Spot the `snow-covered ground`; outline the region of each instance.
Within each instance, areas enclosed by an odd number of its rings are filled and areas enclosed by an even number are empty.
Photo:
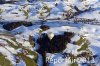
[[[53,1],[49,2],[45,1],[41,2],[43,1],[34,1],[30,3],[26,1],[23,2],[23,1],[19,3],[13,4],[4,4],[0,5],[0,14],[1,20],[9,20],[7,21],[12,20],[29,20],[27,21],[31,20],[30,21],[42,19],[65,19],[68,17],[63,15],[64,14],[65,14],[69,11],[73,12],[77,12],[77,10],[73,7],[76,6],[79,10],[83,11],[90,8],[92,9],[88,12],[83,13],[77,16],[74,17],[81,18],[85,18],[94,19],[94,18],[98,20],[99,20],[100,14],[99,12],[100,8],[100,4],[99,0],[82,0],[84,1],[80,0],[69,0],[67,1]]]
[[[51,28],[46,31],[41,32],[43,33],[47,33],[51,32],[55,34],[53,35],[58,35],[63,33],[65,31],[70,32],[74,32],[76,35],[70,40],[75,41],[76,41],[80,39],[80,38],[79,34],[80,35],[84,36],[88,41],[89,39],[90,44],[89,48],[92,53],[93,51],[93,55],[100,55],[99,50],[100,38],[99,34],[100,36],[99,32],[100,34],[99,28],[100,30],[100,26],[94,25],[93,25],[83,24],[85,25],[77,24],[72,25],[74,24],[67,24],[69,23],[64,24],[64,26],[61,25],[61,23],[54,23],[56,24],[51,23],[51,24],[52,25],[48,24],[50,27]],[[32,37],[38,38],[41,33],[38,31],[42,30],[38,27],[40,26],[38,25],[33,26],[35,25],[29,27],[21,26],[11,31],[12,34],[18,33],[19,32],[20,33],[21,30],[21,34],[16,34],[15,37],[16,37],[16,41],[20,43],[23,43],[22,47],[23,46],[27,48],[29,47],[30,50],[35,51],[36,48],[38,48],[38,45],[35,46],[33,50],[32,47],[28,41],[27,43],[29,35],[34,36]],[[0,52],[5,55],[7,55],[7,58],[11,60],[12,60],[14,59],[10,53],[9,51],[11,51],[14,55],[17,51],[17,53],[21,51],[21,48],[20,48],[16,50],[15,49],[8,46],[6,47],[8,50],[6,50],[6,49],[2,47],[1,46],[1,50]],[[76,55],[81,52],[77,52],[77,49],[81,47],[81,46],[71,44],[67,44],[68,49],[67,47],[63,52],[66,52],[71,53],[75,55]],[[51,62],[50,66],[62,66],[60,65],[65,66],[65,65],[69,66],[67,62],[66,64],[66,60],[65,62],[63,61],[62,63],[58,63],[52,64]],[[46,57],[51,56],[56,59],[59,59],[63,56],[59,53],[55,54],[46,55],[48,56]],[[8,40],[14,43],[12,40],[11,41],[9,36],[4,37],[5,35],[4,36],[0,36],[0,38],[6,38],[4,39],[8,38]],[[39,59],[40,57],[40,61],[37,62],[41,64],[42,64],[41,61],[42,60],[40,55]],[[2,40],[1,42],[0,40],[0,42],[8,45],[7,43]],[[31,57],[32,59],[32,56],[28,56]],[[11,62],[14,63],[14,61]],[[18,66],[20,66],[19,64]],[[39,66],[41,66],[40,64]],[[75,26],[76,25],[78,26]],[[97,47],[99,48],[96,48]],[[6,53],[8,54],[5,54]]]
[[[74,37],[71,38],[71,42],[66,45],[66,49],[59,53],[46,53],[46,57],[52,57],[52,59],[54,59],[53,63],[49,63],[48,66],[72,66],[67,62],[69,61],[68,57],[66,58],[62,58],[62,53],[70,53],[76,56],[81,53],[86,51],[86,52],[90,51],[92,54],[93,55],[97,55],[93,62],[91,61],[87,61],[89,62],[94,63],[97,65],[95,66],[100,66],[100,51],[99,53],[100,47],[100,25],[92,25],[88,24],[76,23],[71,21],[69,21],[75,17],[76,19],[77,18],[94,19],[99,22],[100,20],[100,1],[98,0],[76,0],[60,1],[49,0],[51,1],[38,1],[28,2],[23,0],[19,2],[17,2],[14,4],[8,4],[10,3],[4,4],[0,4],[0,22],[5,21],[5,22],[10,21],[8,22],[19,21],[30,21],[34,23],[35,21],[42,20],[50,20],[43,23],[46,25],[50,27],[51,28],[45,31],[44,31],[40,28],[41,24],[37,24],[27,27],[23,25],[16,28],[10,31],[5,30],[2,26],[3,24],[0,23],[0,59],[3,54],[4,58],[2,59],[7,59],[7,61],[10,61],[12,66],[30,66],[31,63],[31,66],[37,66],[35,65],[41,66],[43,65],[43,60],[42,55],[37,52],[36,50],[39,49],[40,46],[39,45],[36,41],[43,33],[47,33],[49,38],[52,39],[54,36],[55,35],[63,34],[63,32],[71,32],[75,33]],[[88,50],[86,50],[78,52],[78,48],[79,49],[85,44],[87,45],[89,41]],[[84,41],[80,45],[76,45],[72,42],[77,42],[82,36]],[[73,13],[81,12],[79,11],[84,12],[74,16]],[[87,65],[80,63],[78,63],[78,66],[87,66]],[[61,62],[56,62],[55,59],[62,59]],[[69,13],[71,16],[71,13],[74,17],[70,18]],[[1,61],[3,60],[0,60],[0,65],[2,65]],[[87,10],[90,9],[90,10],[85,12],[83,11]],[[19,61],[18,62],[18,63],[15,62]],[[37,63],[36,61],[37,59]],[[33,63],[34,65],[32,65]],[[76,7],[78,8],[75,8]],[[49,35],[50,34],[52,35]]]

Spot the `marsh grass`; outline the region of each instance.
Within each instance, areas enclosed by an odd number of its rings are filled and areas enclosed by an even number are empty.
[[[7,59],[6,58],[4,55],[0,54],[0,66],[13,66],[9,60]]]

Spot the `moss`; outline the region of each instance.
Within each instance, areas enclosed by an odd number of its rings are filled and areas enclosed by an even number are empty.
[[[29,15],[29,10],[25,11],[26,10],[21,10],[23,11],[25,16],[26,16],[26,19],[28,19]]]
[[[27,50],[30,55],[34,55],[34,58],[36,61],[37,57],[37,53],[28,49],[24,48],[26,47],[21,46],[21,43],[19,47],[19,45],[17,46],[13,45],[11,42],[6,40],[12,47],[16,49],[21,48],[24,50]],[[34,42],[32,38],[32,36],[30,36],[29,39],[30,44],[34,47]],[[15,37],[14,37],[10,40],[14,40],[12,41],[16,42],[17,45],[17,42]]]
[[[29,10],[19,9],[19,11],[22,11],[26,17],[27,20],[29,16]]]
[[[41,34],[43,31],[44,30],[39,30],[39,34]]]
[[[21,58],[25,61],[26,65],[27,66],[37,66],[36,61],[35,63],[34,59],[32,59],[26,56],[22,53],[20,53],[17,55],[22,57]]]
[[[35,52],[26,48],[27,47],[22,46],[22,44],[20,44],[16,41],[16,37],[12,37],[10,40],[14,41],[17,45],[17,46],[12,43],[12,42],[7,39],[3,38],[0,38],[1,39],[7,42],[9,46],[10,46],[15,49],[22,48],[22,50],[26,50],[29,56],[30,55],[34,56],[34,58],[33,59],[28,57],[27,55],[26,57],[26,53],[25,55],[22,51],[22,53],[14,54],[12,52],[12,55],[17,56],[21,58],[25,61],[26,65],[27,66],[37,66],[36,61],[38,57],[38,54]],[[0,65],[3,66],[13,66],[11,65],[10,65],[10,61],[6,60],[5,57],[0,55]],[[34,42],[32,36],[30,36],[29,39],[30,44],[34,47]],[[9,52],[10,52],[10,51],[9,50]],[[4,61],[5,61],[5,62],[4,63]]]
[[[16,37],[13,37],[10,39],[16,42]]]
[[[1,54],[0,55],[0,66],[13,66],[9,60],[5,58],[6,57]]]
[[[11,38],[11,40],[14,40],[12,41],[17,42],[15,37]]]
[[[78,63],[76,62],[71,64],[69,65],[71,66],[78,66]]]
[[[39,18],[44,19],[44,15],[46,18],[49,14],[50,15],[51,8],[50,7],[49,8],[47,4],[43,3],[44,4],[42,8],[42,11],[39,12],[40,15]],[[46,16],[43,14],[48,13]],[[43,11],[44,9],[45,11],[46,12]]]
[[[90,43],[86,42],[81,46],[81,48],[77,50],[79,51],[86,50],[88,48],[88,44]]]
[[[0,8],[0,15],[3,11],[2,8],[1,10]]]
[[[86,39],[82,37],[80,37],[80,39],[75,43],[80,46],[83,42],[85,42]]]
[[[37,60],[38,54],[36,52],[29,50],[27,50],[30,55],[34,55],[34,60]]]
[[[51,8],[50,8],[46,5],[42,8],[44,9],[48,10],[46,11],[49,12],[51,11]]]
[[[0,38],[1,39],[6,41],[9,45],[15,49],[18,49],[19,47],[14,45],[13,43],[6,39],[2,38]]]

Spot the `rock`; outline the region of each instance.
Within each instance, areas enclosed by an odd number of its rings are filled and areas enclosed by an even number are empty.
[[[50,27],[46,25],[41,25],[40,28],[44,31],[50,29]]]
[[[12,22],[10,23],[4,24],[3,27],[5,29],[9,31],[10,31],[18,27],[23,25],[27,27],[30,26],[32,26],[32,23],[30,22]]]

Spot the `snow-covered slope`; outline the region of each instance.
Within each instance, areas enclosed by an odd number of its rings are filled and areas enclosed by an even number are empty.
[[[18,60],[15,59],[17,54],[22,53],[24,53],[25,56],[30,58],[34,58],[34,54],[32,55],[31,56],[30,51],[35,51],[39,48],[39,44],[35,43],[35,46],[32,45],[29,39],[30,36],[32,36],[36,39],[38,39],[41,34],[43,33],[47,33],[51,32],[55,35],[58,35],[63,33],[64,32],[74,32],[75,34],[75,36],[71,39],[71,43],[69,43],[65,46],[67,46],[65,50],[62,51],[64,52],[58,53],[52,53],[54,54],[50,53],[48,54],[47,52],[47,57],[52,57],[54,59],[61,59],[64,61],[59,63],[57,63],[55,60],[53,63],[49,63],[49,66],[62,66],[60,65],[65,66],[71,66],[69,65],[71,64],[66,62],[70,60],[66,58],[64,59],[65,58],[61,58],[63,57],[63,53],[71,53],[75,55],[76,56],[81,53],[87,51],[85,52],[89,52],[86,50],[79,52],[77,50],[83,45],[77,45],[73,44],[73,42],[78,41],[81,37],[82,36],[90,42],[88,43],[90,43],[88,47],[89,51],[90,51],[91,51],[93,56],[96,55],[98,55],[98,58],[93,60],[96,60],[96,66],[99,66],[99,55],[100,57],[99,50],[97,49],[99,49],[100,39],[99,35],[100,31],[99,32],[100,26],[92,25],[87,25],[89,24],[84,25],[78,24],[67,23],[63,24],[66,26],[61,25],[61,23],[54,23],[56,24],[51,23],[51,26],[49,22],[49,24],[46,24],[51,28],[45,31],[41,31],[40,27],[39,25],[35,25],[34,27],[34,25],[29,27],[21,26],[9,32],[14,35],[10,35],[10,34],[6,32],[8,31],[1,33],[0,38],[1,47],[0,51],[4,56],[6,55],[8,60],[12,63],[10,64],[16,65],[16,61]],[[23,56],[21,60],[20,58],[20,62],[17,63],[17,66],[20,66],[20,64],[26,65],[28,66],[27,63],[23,58]],[[43,60],[40,55],[39,55],[37,65],[38,63],[40,64],[44,64],[40,61]],[[82,66],[84,66],[80,64],[80,63],[78,64]],[[18,44],[22,44],[21,46]],[[11,42],[11,44],[8,43]],[[95,62],[91,62],[94,63],[95,63]],[[38,65],[41,66],[43,65]],[[96,48],[97,46],[98,48]],[[25,49],[26,47],[26,51]],[[28,55],[27,53],[28,51]],[[78,26],[75,26],[76,25]],[[11,45],[12,44],[14,45]]]
[[[42,19],[42,20],[45,19],[71,19],[69,18],[67,17],[69,16],[70,18],[70,16],[72,12],[72,16],[74,16],[73,14],[76,12],[88,10],[90,7],[90,10],[84,13],[77,15],[75,16],[78,18],[87,18],[91,19],[96,18],[98,21],[99,19],[100,14],[99,11],[100,9],[99,8],[100,4],[99,6],[99,0],[71,0],[71,1],[69,0],[67,1],[50,1],[52,2],[44,1],[34,1],[30,3],[26,1],[17,2],[16,4],[4,4],[0,5],[0,8],[1,20],[29,20],[27,21],[31,20],[30,21]],[[75,8],[76,7],[78,8]]]
[[[6,4],[0,4],[0,66],[100,66],[100,51],[99,53],[100,45],[100,18],[99,20],[100,14],[100,1],[98,0],[55,0],[44,0],[46,1],[39,0],[41,1],[33,0],[23,0],[16,2],[14,2],[9,0],[9,2],[5,3]],[[11,24],[8,22],[18,22],[20,23]],[[93,25],[93,23],[98,23],[98,25]],[[72,63],[73,59],[76,60],[74,63]],[[4,26],[5,25],[8,27],[4,28]],[[6,30],[6,28],[9,29],[11,30]],[[66,43],[65,44],[63,43],[62,42],[62,41]],[[29,25],[27,22],[30,22]],[[63,50],[60,49],[63,47]],[[69,34],[73,34],[72,36]],[[6,24],[9,23],[9,25]],[[14,25],[16,24],[17,26]]]

